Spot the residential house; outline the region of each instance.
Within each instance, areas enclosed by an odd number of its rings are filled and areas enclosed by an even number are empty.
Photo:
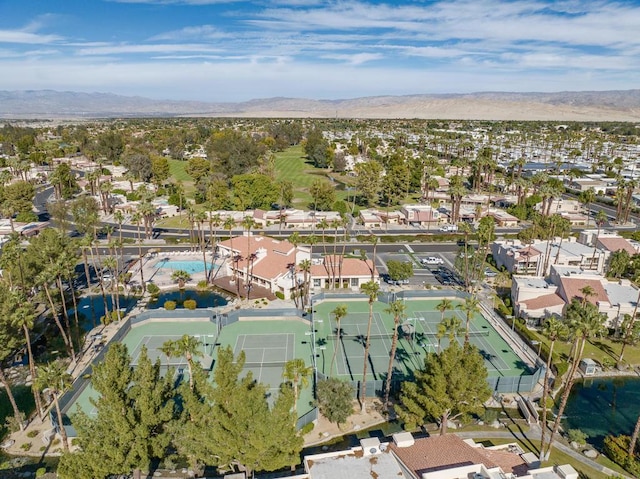
[[[412,204],[408,205],[403,205],[400,211],[404,217],[403,223],[414,226],[434,226],[445,220],[446,220],[441,213],[430,205],[418,204]]]
[[[497,227],[503,227],[510,228],[517,227],[520,220],[516,217],[506,212],[506,211],[495,208],[490,208],[486,215],[493,218],[495,222]]]
[[[606,326],[615,327],[619,325],[623,319],[625,314],[633,314],[638,298],[638,291],[629,280],[620,280],[610,281],[600,273],[574,268],[558,266],[553,266],[550,275],[546,278],[514,275],[511,292],[515,315],[530,320],[540,320],[553,315],[562,315],[566,305],[576,298],[581,301],[588,301],[597,306],[599,311],[607,316]],[[587,286],[591,288],[593,295],[585,296],[583,289]]]
[[[603,273],[609,255],[606,251],[577,242],[574,237],[564,238],[556,238],[551,241],[536,240],[527,246],[519,240],[498,240],[491,244],[492,255],[498,267],[504,266],[511,274],[530,274],[540,276],[547,276],[554,265],[576,267]]]

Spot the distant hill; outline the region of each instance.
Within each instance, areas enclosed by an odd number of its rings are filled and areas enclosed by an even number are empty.
[[[320,100],[289,98],[272,98],[233,103],[218,103],[190,101],[155,100],[137,96],[131,97],[105,93],[64,92],[48,90],[33,91],[0,91],[0,119],[47,118],[96,118],[162,116],[245,117],[381,118],[464,119],[507,120],[608,121],[640,121],[640,90],[537,93],[483,92],[468,94],[383,96],[336,100]]]

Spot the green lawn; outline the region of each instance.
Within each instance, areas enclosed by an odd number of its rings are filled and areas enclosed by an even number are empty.
[[[186,172],[187,161],[169,159],[169,164],[171,177],[184,183],[189,182],[193,182],[193,178]]]
[[[303,150],[301,146],[294,146],[276,154],[275,163],[277,180],[290,180],[294,186],[294,195],[293,206],[302,209],[308,209],[311,202],[312,198],[308,191],[313,182],[319,178],[329,181],[327,177],[329,170],[316,168],[312,165],[306,162],[306,158]],[[346,199],[346,192],[342,191],[336,191],[336,199]]]

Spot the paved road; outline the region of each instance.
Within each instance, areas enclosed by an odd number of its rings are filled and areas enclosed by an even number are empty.
[[[533,425],[528,433],[513,432],[505,431],[459,432],[455,434],[463,438],[478,438],[515,439],[522,442],[527,443],[533,440],[540,441],[541,432],[539,426]],[[588,458],[579,452],[556,440],[554,440],[554,447],[583,464],[610,476],[617,476],[632,479],[630,476],[626,476],[610,469]]]

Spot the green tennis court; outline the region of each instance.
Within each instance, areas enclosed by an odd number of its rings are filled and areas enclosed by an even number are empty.
[[[316,332],[317,364],[319,372],[325,375],[356,381],[361,380],[364,361],[365,342],[369,317],[369,305],[367,300],[350,299],[345,301],[324,301],[314,304],[314,320]],[[404,301],[406,311],[398,329],[398,343],[393,365],[396,374],[401,377],[411,377],[413,370],[423,367],[425,355],[447,347],[449,343],[448,334],[438,335],[438,326],[444,316],[436,307],[441,300],[408,299]],[[528,375],[530,370],[488,321],[480,314],[476,314],[469,320],[470,343],[477,346],[484,359],[490,377]],[[386,379],[394,329],[394,317],[386,311],[388,304],[381,302],[374,302],[369,353],[369,379]],[[445,317],[457,317],[462,326],[455,338],[461,345],[464,341],[466,316],[464,312],[455,308],[461,301],[453,301],[453,309],[445,311]],[[347,305],[347,315],[339,322],[340,335],[338,338],[338,325],[332,312],[337,305]]]

